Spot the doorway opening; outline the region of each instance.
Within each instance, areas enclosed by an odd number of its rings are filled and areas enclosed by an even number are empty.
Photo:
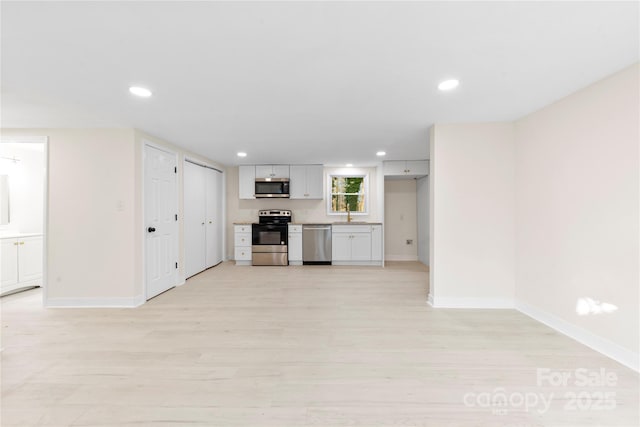
[[[0,235],[1,251],[0,296],[9,295],[38,287],[42,288],[42,304],[46,302],[46,235],[48,162],[47,157],[47,137],[3,137],[0,141]]]

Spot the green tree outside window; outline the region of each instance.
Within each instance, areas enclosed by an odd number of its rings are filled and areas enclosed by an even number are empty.
[[[366,213],[365,176],[332,176],[331,185],[331,213],[347,212],[347,210],[357,213]]]

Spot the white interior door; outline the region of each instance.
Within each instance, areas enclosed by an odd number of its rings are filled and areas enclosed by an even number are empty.
[[[146,269],[146,298],[149,299],[177,285],[178,271],[177,265],[178,253],[178,236],[177,217],[178,207],[176,193],[176,167],[177,163],[175,155],[150,146],[145,145],[145,180],[144,195],[145,199]]]
[[[222,216],[222,173],[216,170],[204,167],[206,176],[206,266],[207,268],[216,265],[222,261],[222,236],[221,232]]]
[[[185,161],[184,164],[184,217],[185,239],[185,265],[186,277],[190,277],[206,269],[206,229],[205,225],[206,211],[205,195],[206,193],[206,169],[198,165]]]

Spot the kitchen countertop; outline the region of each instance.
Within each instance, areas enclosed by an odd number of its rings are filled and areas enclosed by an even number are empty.
[[[0,238],[18,238],[27,237],[40,236],[43,234],[41,233],[23,233],[15,231],[4,231],[0,232]]]

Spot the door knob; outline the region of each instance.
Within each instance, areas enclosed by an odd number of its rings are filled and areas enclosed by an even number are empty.
[[[149,227],[148,230],[149,233],[152,233],[156,231],[156,228],[153,227]]]

